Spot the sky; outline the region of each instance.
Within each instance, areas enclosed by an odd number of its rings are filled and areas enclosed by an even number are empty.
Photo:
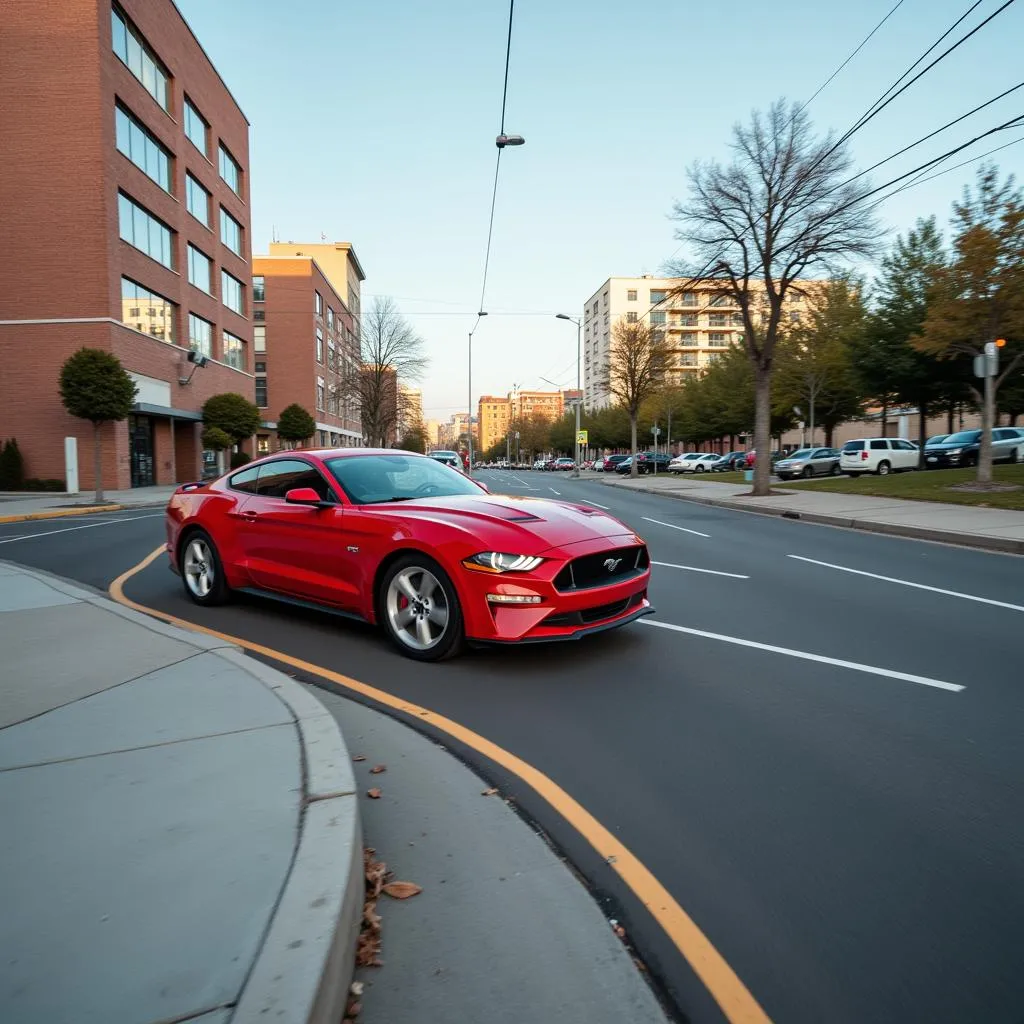
[[[576,386],[576,330],[553,314],[581,315],[583,303],[608,277],[661,273],[670,258],[685,258],[669,218],[674,201],[687,197],[686,168],[697,160],[728,160],[731,127],[781,96],[803,103],[830,76],[897,0],[825,3],[815,0],[735,0],[727,6],[656,0],[634,5],[597,0],[519,0],[515,3],[505,130],[525,137],[527,144],[502,154],[484,308],[488,313],[473,338],[473,397],[522,389]],[[265,252],[269,241],[350,240],[368,277],[363,286],[364,310],[375,295],[391,295],[424,339],[429,368],[421,381],[425,417],[444,420],[467,405],[467,338],[480,305],[500,114],[509,5],[503,0],[396,0],[390,3],[343,0],[177,0],[179,7],[249,119],[253,253]],[[865,168],[1019,82],[1024,4],[1012,5],[903,94],[850,140],[856,168]],[[969,7],[968,0],[905,0],[856,57],[807,108],[817,131],[844,131]],[[977,171],[974,163],[902,192],[877,212],[893,234],[934,213],[945,227],[952,203]],[[1024,111],[1023,88],[872,173],[878,185]],[[928,60],[1002,5],[1003,0],[985,0]],[[992,156],[1002,170],[1024,176],[1024,141]],[[977,143],[943,168],[1024,136],[1017,128]]]

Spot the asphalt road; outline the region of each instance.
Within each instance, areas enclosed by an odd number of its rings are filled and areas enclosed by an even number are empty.
[[[136,601],[287,652],[429,707],[475,730],[547,773],[622,840],[691,915],[772,1018],[779,1022],[1021,1022],[1024,954],[1024,753],[1019,740],[1024,710],[1024,560],[723,510],[549,474],[491,472],[481,476],[495,490],[600,504],[646,537],[655,564],[650,594],[658,614],[617,632],[575,644],[476,652],[436,667],[400,658],[369,628],[255,599],[204,612],[190,604],[161,559],[127,583],[126,593]],[[444,739],[511,795],[586,877],[682,1013],[697,1023],[722,1019],[714,1004],[655,923],[609,868],[529,788]],[[162,542],[163,526],[154,509],[0,528],[0,555],[102,587]]]

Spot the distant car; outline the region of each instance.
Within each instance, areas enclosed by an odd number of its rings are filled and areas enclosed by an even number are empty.
[[[612,472],[616,471],[618,466],[624,461],[630,458],[630,455],[620,454],[615,454],[605,457],[603,467],[603,472]]]
[[[935,435],[927,439],[925,446],[926,448],[941,444],[952,435],[946,434],[942,434],[938,435]]]
[[[427,453],[428,457],[451,467],[463,473],[465,468],[462,460],[457,452],[446,450],[436,450]]]
[[[811,449],[799,449],[775,464],[775,473],[784,480],[800,477],[808,478],[820,475],[840,475],[840,452],[832,448],[823,448]]]
[[[663,472],[667,471],[672,459],[668,453],[662,452],[642,452],[637,454],[637,466],[638,474],[643,475],[648,473]]]
[[[840,470],[853,478],[866,473],[874,473],[885,476],[892,472],[915,470],[919,467],[921,453],[917,447],[905,439],[893,438],[865,438],[850,440],[844,444],[840,453]]]
[[[729,471],[741,469],[746,459],[747,452],[744,449],[727,453],[722,457],[724,464],[722,471]]]
[[[554,460],[553,464],[550,468],[554,471],[572,471],[575,467],[575,462],[573,458],[561,457]]]
[[[542,459],[535,459],[532,465],[532,469],[537,470],[542,470],[545,468],[546,460]]]
[[[630,473],[632,464],[632,456],[626,456],[614,465],[614,472],[624,475]]]
[[[723,461],[719,455],[711,453],[689,453],[685,456],[675,461],[669,466],[670,471],[680,473],[702,473],[714,471]]]
[[[925,468],[929,469],[949,467],[977,465],[980,451],[982,430],[968,430],[949,435],[940,443],[927,445],[925,451]],[[992,462],[1024,462],[1024,431],[1019,428],[994,428],[992,435]]]
[[[605,458],[603,457],[599,457],[593,461],[588,468],[599,472],[603,471]]]

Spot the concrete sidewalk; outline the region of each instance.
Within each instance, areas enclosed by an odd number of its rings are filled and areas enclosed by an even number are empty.
[[[608,485],[743,511],[779,515],[810,522],[1013,553],[1024,554],[1024,512],[967,506],[800,489],[779,489],[769,497],[751,497],[749,483],[719,483],[701,479],[649,475],[636,479],[622,478],[602,481]]]
[[[178,485],[168,485],[122,490],[106,491],[102,505],[96,505],[93,492],[89,491],[74,495],[52,492],[0,492],[0,523],[78,515],[93,510],[110,511],[125,508],[165,505]]]
[[[7,1024],[134,1024],[174,1020],[339,1023],[344,1009],[363,898],[361,832],[350,759],[332,716],[294,681],[214,639],[166,626],[61,580],[0,561],[0,924],[0,1019]]]

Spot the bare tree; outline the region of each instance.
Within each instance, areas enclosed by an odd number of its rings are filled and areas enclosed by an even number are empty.
[[[371,446],[386,447],[390,440],[396,440],[398,425],[403,415],[399,384],[420,379],[427,366],[423,340],[400,312],[393,298],[377,296],[369,310],[360,316],[360,364],[348,367],[342,382],[344,390],[354,397],[359,406],[364,434]]]
[[[635,477],[638,473],[637,460],[637,420],[642,404],[662,389],[667,361],[667,350],[663,335],[644,322],[629,322],[620,319],[613,327],[608,366],[608,392],[628,413],[630,421],[632,455],[630,475]]]
[[[745,348],[755,376],[755,449],[760,455],[755,464],[754,494],[768,494],[770,478],[771,379],[784,302],[791,285],[814,272],[836,274],[849,259],[870,256],[876,247],[880,231],[862,202],[869,189],[864,177],[848,178],[852,161],[843,143],[837,143],[831,133],[820,139],[815,137],[807,114],[779,99],[764,113],[754,112],[749,125],[734,125],[731,147],[734,157],[727,167],[715,162],[695,164],[689,171],[690,199],[674,204],[672,217],[681,224],[675,237],[691,245],[699,270],[674,269],[690,284],[719,281],[723,292],[741,309]]]

